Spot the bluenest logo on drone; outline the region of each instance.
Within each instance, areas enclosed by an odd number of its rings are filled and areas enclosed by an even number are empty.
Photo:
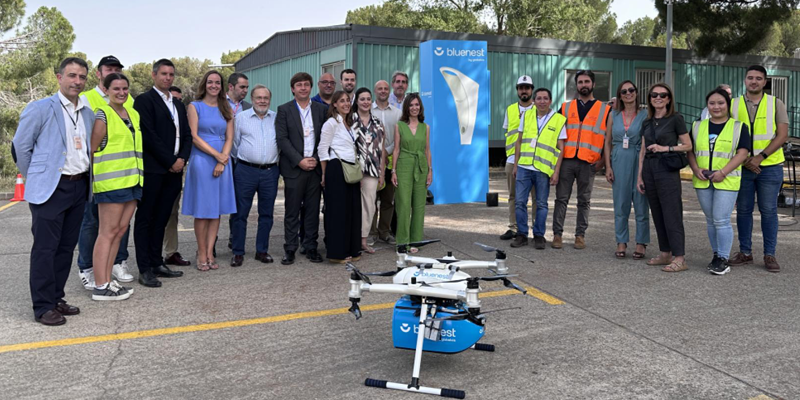
[[[404,323],[400,326],[400,330],[404,333],[408,333],[410,330],[410,326],[406,323]]]

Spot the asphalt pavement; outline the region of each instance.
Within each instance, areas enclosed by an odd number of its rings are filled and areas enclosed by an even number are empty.
[[[735,268],[725,276],[710,275],[705,268],[711,257],[705,220],[689,183],[683,186],[688,271],[670,274],[630,258],[616,260],[611,187],[599,175],[595,183],[586,250],[572,249],[576,213],[574,195],[567,214],[563,250],[550,249],[553,189],[550,198],[546,250],[512,249],[497,237],[507,229],[507,206],[489,207],[482,203],[427,206],[424,236],[443,240],[421,249],[421,255],[436,257],[452,251],[457,258],[492,260],[493,254],[482,252],[473,242],[508,248],[510,271],[537,296],[513,294],[497,282],[485,283],[484,310],[517,307],[520,309],[489,314],[483,342],[497,345],[494,353],[468,351],[455,355],[423,354],[421,384],[467,391],[467,399],[800,399],[800,245],[800,226],[794,218],[782,215],[777,249],[782,271],[776,275],[763,269],[761,234],[754,231],[756,264]],[[295,265],[263,264],[254,260],[256,206],[251,213],[244,266],[231,269],[227,217],[222,220],[218,249],[221,270],[205,272],[183,266],[184,278],[164,279],[162,288],[146,288],[134,282],[135,294],[123,302],[93,302],[80,284],[75,264],[67,285],[67,300],[83,311],[61,327],[45,327],[33,321],[28,284],[29,253],[32,239],[28,204],[0,202],[0,378],[0,398],[15,399],[424,399],[425,395],[364,387],[366,377],[407,383],[411,375],[413,352],[393,348],[390,329],[393,295],[366,294],[362,301],[363,318],[357,321],[347,311],[348,272],[340,265],[310,263],[301,255]],[[375,255],[366,255],[355,264],[364,271],[393,270],[395,257],[392,247],[379,244]],[[283,194],[279,193],[269,251],[278,262],[283,254]],[[180,252],[192,262],[196,247],[191,217],[180,216]],[[494,176],[490,188],[505,197],[504,179]],[[657,255],[656,234],[652,227],[648,257]],[[130,264],[136,265],[132,239]]]

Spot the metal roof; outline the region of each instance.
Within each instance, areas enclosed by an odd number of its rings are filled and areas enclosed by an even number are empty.
[[[276,33],[234,64],[237,71],[251,70],[260,66],[267,65],[286,59],[340,45],[346,42],[417,46],[422,42],[429,40],[475,40],[486,41],[490,51],[499,52],[525,53],[640,60],[647,61],[665,61],[665,48],[596,43],[591,43],[549,39],[540,39],[525,37],[489,35],[357,25],[351,24],[301,29]],[[688,50],[673,50],[673,62],[680,63],[737,66],[744,67],[755,64],[760,64],[773,69],[800,70],[800,59],[749,55],[725,55],[713,54],[707,58],[699,57]]]

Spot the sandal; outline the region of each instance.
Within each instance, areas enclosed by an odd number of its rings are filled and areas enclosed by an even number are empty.
[[[624,251],[616,251],[615,254],[616,258],[621,259],[625,258],[626,256],[626,250]],[[627,249],[627,244],[625,244],[625,249]]]
[[[645,251],[643,252],[634,251],[632,257],[635,260],[640,260],[644,258],[645,256],[647,245],[645,244],[637,243],[637,246],[641,246],[643,247]]]
[[[672,259],[664,259],[660,254],[658,257],[652,258],[651,259],[647,261],[647,265],[653,266],[664,265],[668,265],[672,263]]]
[[[684,271],[688,269],[688,267],[685,261],[681,263],[680,264],[674,261],[668,265],[663,268],[662,267],[662,271],[667,272],[677,272]]]
[[[204,272],[209,270],[211,268],[208,266],[208,262],[204,262],[202,263],[200,262],[199,253],[196,253],[196,269]]]
[[[374,254],[376,250],[368,245],[365,246],[362,246],[362,251],[363,251],[369,254]]]
[[[328,261],[333,264],[345,264],[349,261],[348,260],[344,259],[337,259],[329,258]]]
[[[219,264],[215,261],[217,260],[209,260],[208,263],[208,267],[213,270],[217,270],[219,268]]]

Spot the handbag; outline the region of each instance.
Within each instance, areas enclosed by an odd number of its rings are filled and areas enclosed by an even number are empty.
[[[682,170],[684,168],[688,165],[688,158],[684,152],[669,152],[667,153],[659,153],[658,156],[663,167],[669,171],[673,172]],[[653,135],[653,141],[655,144],[655,131],[652,123],[649,125]]]
[[[339,157],[335,149],[331,148],[334,152],[341,163],[345,182],[349,184],[353,184],[358,183],[363,179],[363,175],[362,168],[358,160],[357,156],[358,152],[354,142],[353,144],[354,148],[354,152],[356,155],[355,159],[356,159],[355,163],[351,163],[344,160]]]

